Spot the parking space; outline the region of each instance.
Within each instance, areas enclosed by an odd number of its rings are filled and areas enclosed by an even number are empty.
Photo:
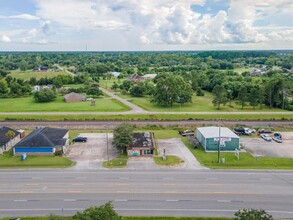
[[[163,155],[164,147],[166,150],[166,155],[171,155],[180,157],[184,162],[182,168],[191,169],[204,169],[204,167],[200,165],[200,164],[189,150],[184,144],[181,140],[180,138],[174,138],[172,139],[156,140],[160,156],[161,155]]]
[[[283,143],[276,143],[276,142],[272,140],[271,142],[266,141],[259,137],[255,138],[241,138],[240,144],[244,147],[244,149],[249,152],[255,156],[276,157],[293,158],[293,132],[281,132],[283,139]]]
[[[70,159],[77,162],[78,164],[76,165],[82,164],[86,167],[90,162],[102,162],[115,157],[119,155],[119,153],[117,149],[112,146],[112,143],[113,135],[109,133],[108,135],[105,133],[82,133],[77,136],[83,137],[87,137],[87,142],[78,142],[74,143],[70,146],[68,151],[66,155]]]

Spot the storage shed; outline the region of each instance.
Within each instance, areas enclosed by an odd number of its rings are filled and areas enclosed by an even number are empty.
[[[202,128],[197,128],[196,135],[196,137],[199,142],[202,146],[205,151],[216,151],[218,150],[218,146],[219,138],[220,136],[220,150],[223,151],[235,151],[235,149],[239,149],[240,139],[235,133],[228,128],[224,127],[200,127]]]
[[[155,146],[154,133],[152,132],[136,132],[138,133],[133,133],[133,139],[130,145],[127,149],[127,151],[129,156],[153,156],[155,150]]]
[[[73,92],[70,93],[64,96],[64,101],[67,102],[78,102],[85,101],[86,99],[86,97],[84,95]]]

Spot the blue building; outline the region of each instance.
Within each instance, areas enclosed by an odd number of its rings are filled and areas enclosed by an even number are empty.
[[[13,149],[14,155],[20,155],[24,153],[28,155],[52,155],[56,152],[58,151],[65,152],[69,144],[68,141],[68,137],[69,137],[67,129],[51,128],[46,127],[44,128],[39,128],[33,131],[14,146]]]

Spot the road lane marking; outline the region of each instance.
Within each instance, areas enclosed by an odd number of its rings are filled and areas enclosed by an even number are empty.
[[[168,183],[164,184],[160,184],[163,186],[176,186],[176,184]]]
[[[127,183],[119,183],[116,185],[121,186],[129,186],[131,184]]]
[[[76,199],[64,199],[65,202],[76,202]]]
[[[27,202],[27,200],[12,200],[15,202]]]
[[[167,202],[178,202],[180,200],[164,200]]]
[[[81,186],[86,184],[77,183],[74,183],[70,185],[77,186]]]
[[[116,193],[129,193],[129,191],[116,191]]]
[[[127,202],[129,200],[125,199],[117,199],[113,201],[117,202]]]
[[[230,200],[217,200],[217,202],[226,203],[230,203],[232,201]]]
[[[82,191],[75,190],[77,191],[74,190],[72,191],[66,191],[69,193],[81,193]]]
[[[25,185],[29,186],[39,186],[39,184],[33,183],[29,183]]]

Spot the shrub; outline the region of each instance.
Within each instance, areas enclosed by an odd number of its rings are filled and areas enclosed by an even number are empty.
[[[45,89],[38,92],[35,92],[34,94],[34,98],[36,101],[37,102],[50,102],[54,100],[55,98],[56,100],[56,95],[54,91],[47,89]]]
[[[264,210],[260,209],[261,210],[251,209],[242,209],[238,211],[235,214],[236,217],[235,220],[273,220],[273,217],[270,215]]]

